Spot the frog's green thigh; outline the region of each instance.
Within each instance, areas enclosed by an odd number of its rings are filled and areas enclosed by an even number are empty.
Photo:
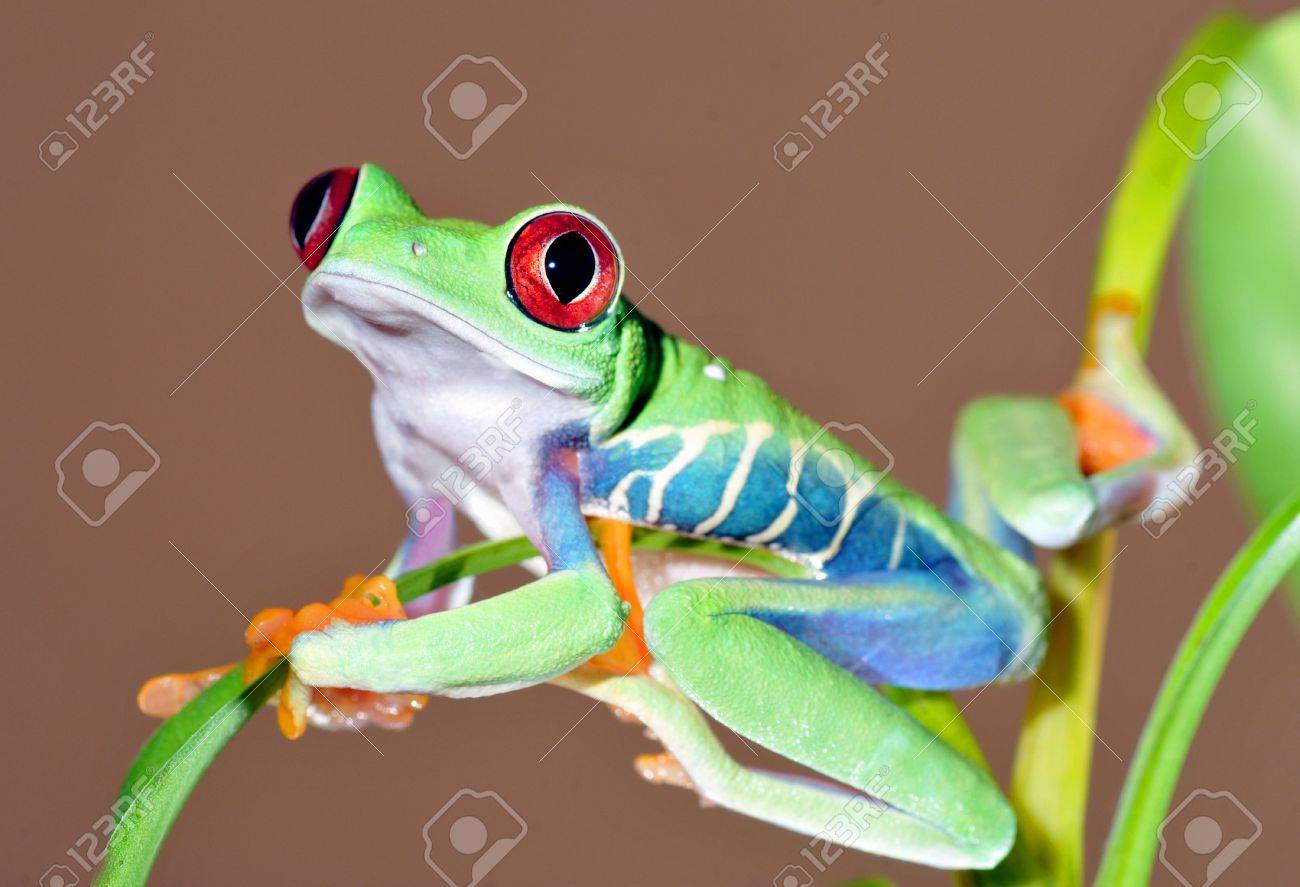
[[[716,805],[811,836],[820,835],[842,847],[948,868],[988,867],[1006,847],[959,845],[943,825],[909,814],[897,807],[895,769],[880,769],[870,775],[861,791],[815,778],[793,777],[742,766],[721,746],[701,712],[672,682],[657,663],[646,676],[617,676],[585,667],[556,678],[552,682],[628,711],[641,720],[680,764],[699,795]],[[922,766],[939,746],[946,753],[949,748],[938,741],[913,762],[908,752],[906,767]]]
[[[938,740],[913,718],[847,670],[768,621],[827,611],[828,601],[843,613],[878,614],[874,630],[862,645],[880,670],[894,657],[906,658],[905,637],[918,630],[938,639],[946,627],[956,628],[955,647],[965,644],[972,610],[961,600],[935,598],[921,578],[904,573],[891,579],[896,588],[868,585],[761,579],[690,580],[668,587],[653,598],[645,613],[646,636],[651,652],[686,696],[723,724],[770,749],[861,792],[870,793],[879,774],[888,771],[890,825],[863,837],[879,851],[945,867],[989,867],[1003,857],[1015,837],[1015,817],[991,777]],[[749,776],[724,780],[726,803],[805,831],[825,829],[835,812],[834,794],[795,790],[796,783]],[[921,641],[913,668],[940,677],[949,653]],[[967,652],[956,648],[950,656],[964,680],[971,672],[958,661]],[[903,618],[891,632],[890,615],[913,612],[918,618]],[[995,659],[987,661],[983,681],[994,678]],[[907,584],[914,584],[918,593],[909,599]]]

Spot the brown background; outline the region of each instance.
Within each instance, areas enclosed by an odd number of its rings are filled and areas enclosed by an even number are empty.
[[[1053,392],[1074,368],[1076,343],[1023,289],[1014,293],[921,385],[919,381],[1012,286],[1013,280],[917,183],[924,182],[1017,276],[1027,271],[1109,191],[1131,133],[1171,54],[1214,2],[1174,2],[1078,9],[1027,3],[917,10],[898,4],[757,7],[725,15],[703,3],[493,7],[415,3],[376,12],[350,6],[115,4],[11,11],[2,39],[7,68],[5,192],[7,490],[4,534],[8,580],[1,870],[6,883],[33,883],[108,808],[132,755],[154,726],[133,709],[134,689],[150,674],[231,660],[241,648],[242,612],[331,595],[346,572],[371,569],[401,536],[403,513],[373,449],[366,408],[370,381],[350,357],[307,331],[291,293],[271,289],[295,264],[284,231],[289,200],[304,179],[326,167],[374,160],[396,173],[431,214],[498,220],[556,194],[598,212],[618,236],[630,265],[648,285],[676,267],[644,307],[669,327],[754,370],[817,418],[866,423],[897,457],[896,475],[932,497],[943,497],[951,420],[963,401],[993,390]],[[422,861],[421,825],[461,786],[496,789],[528,820],[530,832],[488,883],[765,884],[805,843],[802,837],[697,804],[685,791],[643,785],[629,761],[654,746],[601,710],[584,719],[540,764],[538,760],[590,707],[575,694],[544,688],[478,701],[439,700],[404,734],[313,734],[290,746],[263,715],[224,753],[197,790],[163,851],[154,880],[164,884],[438,883]],[[1192,751],[1176,798],[1198,787],[1232,790],[1264,823],[1264,835],[1219,883],[1284,881],[1297,808],[1295,628],[1273,600],[1229,668]],[[1123,533],[1098,733],[1127,762],[1167,660],[1201,597],[1248,529],[1230,488],[1221,483],[1158,542],[1135,527]],[[53,459],[91,420],[127,421],[161,454],[162,468],[100,529],[89,528],[56,496]],[[528,88],[528,101],[469,161],[457,162],[422,128],[422,88],[461,52],[498,56]],[[773,163],[772,144],[885,32],[890,76],[790,175]],[[156,74],[56,173],[39,164],[34,147],[149,32]],[[1101,213],[1092,213],[1025,282],[1069,328],[1079,329]],[[1202,440],[1209,439],[1175,299],[1168,297],[1151,361]],[[967,713],[990,755],[1005,774],[1025,691],[1017,687],[987,692]],[[1087,856],[1094,865],[1126,764],[1098,747]],[[908,884],[946,884],[941,874],[848,853],[820,883],[885,872]],[[228,341],[172,396],[170,392],[229,334]],[[1281,4],[1249,3],[1262,16]]]

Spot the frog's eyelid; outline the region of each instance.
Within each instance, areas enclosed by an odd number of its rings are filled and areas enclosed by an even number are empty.
[[[299,190],[291,207],[289,222],[291,242],[303,265],[312,271],[321,263],[346,215],[355,191],[359,172],[357,167],[331,169],[314,177]]]

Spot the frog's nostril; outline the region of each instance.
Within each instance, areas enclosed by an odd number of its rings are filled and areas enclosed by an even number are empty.
[[[295,198],[291,209],[290,220],[291,241],[303,264],[314,270],[324,257],[334,236],[347,211],[358,177],[358,168],[337,168],[318,175],[305,184]]]

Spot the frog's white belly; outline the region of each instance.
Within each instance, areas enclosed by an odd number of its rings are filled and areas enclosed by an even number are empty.
[[[589,403],[530,376],[500,356],[490,354],[440,325],[446,319],[423,300],[396,290],[346,278],[333,278],[309,289],[307,302],[311,326],[352,352],[376,379],[371,412],[382,459],[393,482],[408,505],[424,497],[439,495],[474,522],[489,539],[525,534],[536,539],[530,492],[535,489],[536,457],[546,437],[561,429],[585,425],[595,410]]]

